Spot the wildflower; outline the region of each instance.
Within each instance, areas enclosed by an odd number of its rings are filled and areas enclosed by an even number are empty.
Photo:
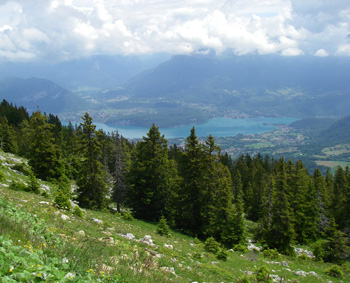
[[[39,263],[38,265],[37,263],[37,267],[40,267]]]
[[[38,276],[40,277],[41,275],[39,272]]]
[[[41,246],[46,247],[46,244],[45,243]]]
[[[12,269],[10,269],[9,272],[10,274],[12,271]]]

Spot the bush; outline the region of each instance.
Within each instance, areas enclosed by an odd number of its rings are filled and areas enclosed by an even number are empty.
[[[343,273],[341,269],[338,265],[333,265],[333,266],[326,270],[325,273],[331,276],[338,278],[343,278]]]
[[[65,193],[64,195],[63,191],[59,190],[54,200],[54,202],[60,209],[64,209],[69,210],[71,209],[71,203],[69,198]]]
[[[79,206],[75,206],[73,210],[73,214],[78,217],[83,217],[83,212],[80,208]]]
[[[46,198],[49,198],[50,196],[46,191],[42,191],[41,195]]]
[[[12,181],[9,187],[11,189],[15,191],[28,191],[28,189],[26,185],[25,184],[14,181]]]
[[[233,246],[233,250],[235,251],[242,252],[247,252],[248,250],[246,246],[241,244],[237,244]]]
[[[159,235],[166,236],[170,236],[170,232],[169,227],[167,224],[167,222],[164,216],[162,216],[159,221],[158,226],[156,231]]]
[[[280,256],[279,251],[278,253],[277,249],[270,249],[268,248],[263,251],[263,255],[265,258],[274,259],[278,259]]]
[[[4,182],[6,180],[6,176],[1,170],[0,172],[0,182]]]
[[[324,247],[327,241],[325,240],[320,240],[316,242],[312,245],[313,250],[313,254],[314,254],[316,260],[321,261],[322,261],[325,255],[325,251]]]
[[[27,191],[32,192],[36,194],[39,194],[40,192],[40,185],[38,180],[35,176],[33,172],[30,171],[29,174],[29,184],[27,188]]]
[[[122,218],[125,220],[129,221],[133,221],[134,219],[130,212],[126,211],[125,213],[124,211]]]
[[[218,254],[216,255],[219,260],[221,260],[226,261],[228,256],[228,255],[227,251],[223,249],[218,249],[220,250],[216,253]]]
[[[211,252],[215,254],[220,250],[220,245],[213,237],[209,237],[205,242],[204,245],[204,249],[209,252]]]
[[[23,163],[19,164],[16,164],[10,168],[12,168],[12,169],[20,172],[27,176],[31,174],[29,173],[33,173],[32,172],[30,168],[28,168],[28,166]]]
[[[269,277],[271,271],[268,267],[264,266],[259,267],[261,268],[256,269],[255,273],[256,281],[259,282],[273,282],[272,278]]]
[[[299,255],[298,254],[297,259],[302,260],[308,260],[311,258],[309,256],[304,253],[303,253]]]

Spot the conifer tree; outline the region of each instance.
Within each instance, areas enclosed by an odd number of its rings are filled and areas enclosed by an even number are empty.
[[[293,227],[291,212],[290,206],[288,198],[288,192],[289,188],[287,184],[286,164],[282,157],[278,163],[277,169],[276,184],[273,190],[272,195],[271,220],[263,236],[263,240],[267,243],[270,248],[274,248],[278,249],[282,253],[289,254],[293,254],[293,250],[291,246],[294,238],[295,234]]]
[[[324,232],[326,227],[328,226],[329,220],[329,215],[328,210],[327,210],[330,204],[329,198],[326,191],[326,183],[324,178],[322,175],[321,171],[317,168],[314,172],[313,178],[314,188],[315,186],[316,199],[316,203],[319,215],[317,224],[318,226],[318,232],[319,236],[322,232]]]
[[[117,211],[120,212],[121,210],[121,206],[124,202],[126,198],[127,190],[127,183],[126,179],[127,169],[129,162],[127,155],[128,154],[127,150],[126,141],[120,136],[118,132],[114,138],[115,142],[115,159],[114,166],[112,174],[114,183],[112,197],[113,201],[115,201],[117,205]]]
[[[339,227],[340,229],[344,229],[346,225],[347,221],[346,216],[347,218],[346,212],[347,208],[346,207],[347,202],[347,198],[349,187],[344,169],[340,166],[339,166],[335,173],[334,180],[334,194],[332,202],[332,210],[335,221]]]
[[[237,196],[235,200],[234,208],[229,210],[227,222],[225,226],[223,227],[221,237],[221,241],[227,248],[231,248],[237,244],[244,244],[246,239],[246,232],[244,220],[244,215],[243,196],[242,189],[238,188]]]
[[[25,131],[27,138],[29,142],[29,149],[27,155],[29,160],[29,164],[33,169],[34,172],[37,177],[45,180],[54,179],[59,179],[64,173],[64,168],[61,156],[61,151],[59,147],[54,144],[54,139],[51,130],[53,125],[47,123],[47,115],[42,115],[39,110],[32,115],[30,119],[30,123],[26,125],[28,127]]]
[[[202,145],[200,144],[195,132],[195,128],[193,127],[190,134],[187,138],[184,152],[182,156],[180,168],[181,168],[181,176],[183,179],[181,190],[178,195],[178,216],[177,222],[182,229],[195,235],[202,236],[203,232],[203,218],[201,214],[202,209],[203,189],[205,182],[203,176],[205,163],[203,154]]]
[[[7,152],[16,153],[18,152],[18,146],[16,138],[16,133],[14,129],[11,125],[10,126],[7,119],[6,116],[4,118],[0,119],[0,147],[3,151]]]
[[[101,146],[95,130],[96,126],[92,123],[92,119],[87,112],[82,118],[84,122],[80,123],[78,154],[80,157],[80,163],[77,183],[78,187],[78,200],[81,207],[96,209],[101,209],[106,208],[108,191],[105,180],[105,174],[103,166],[99,160],[100,160],[102,154],[101,150]]]
[[[130,187],[127,194],[128,201],[133,210],[136,217],[147,220],[157,221],[162,214],[169,220],[172,214],[170,204],[176,185],[177,174],[172,162],[169,161],[168,156],[167,140],[160,134],[159,129],[153,124],[146,136],[143,140],[137,143],[135,151],[135,156],[128,173],[128,182]]]

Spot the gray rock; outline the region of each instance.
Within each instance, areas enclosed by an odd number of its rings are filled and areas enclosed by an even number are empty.
[[[306,277],[307,273],[304,271],[297,271],[293,274],[303,277]]]
[[[61,217],[61,219],[65,221],[71,219],[66,215],[62,214]]]

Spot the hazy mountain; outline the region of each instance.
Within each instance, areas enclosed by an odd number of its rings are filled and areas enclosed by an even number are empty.
[[[48,80],[35,78],[26,79],[12,78],[9,77],[0,81],[0,99],[6,99],[7,101],[20,106],[24,106],[29,112],[39,109],[44,112],[57,114],[61,112],[87,108],[87,103],[75,94],[63,88]]]
[[[100,88],[105,89],[115,87],[125,82],[142,71],[154,67],[160,63],[167,60],[170,56],[166,54],[157,54],[153,55],[133,56],[112,56],[100,55],[68,61],[55,63],[9,62],[0,62],[0,78],[4,78],[10,76],[25,78],[38,77],[50,80],[70,90],[77,89]]]
[[[350,58],[342,57],[312,57],[308,56],[288,57],[272,55],[264,56],[251,55],[241,56],[236,56],[229,54],[217,56],[211,53],[207,55],[176,56],[154,68],[138,75],[131,79],[126,86],[125,93],[129,94],[132,99],[179,101],[186,103],[206,103],[221,107],[234,109],[259,115],[292,115],[300,117],[311,117],[317,115],[334,115],[343,116],[347,114],[350,106],[350,97],[348,83],[348,75],[350,71]]]
[[[343,117],[345,118],[340,119],[334,123],[329,127],[321,132],[318,137],[318,140],[322,142],[326,142],[330,144],[334,143],[336,144],[345,143],[349,143],[350,141],[350,116]]]

